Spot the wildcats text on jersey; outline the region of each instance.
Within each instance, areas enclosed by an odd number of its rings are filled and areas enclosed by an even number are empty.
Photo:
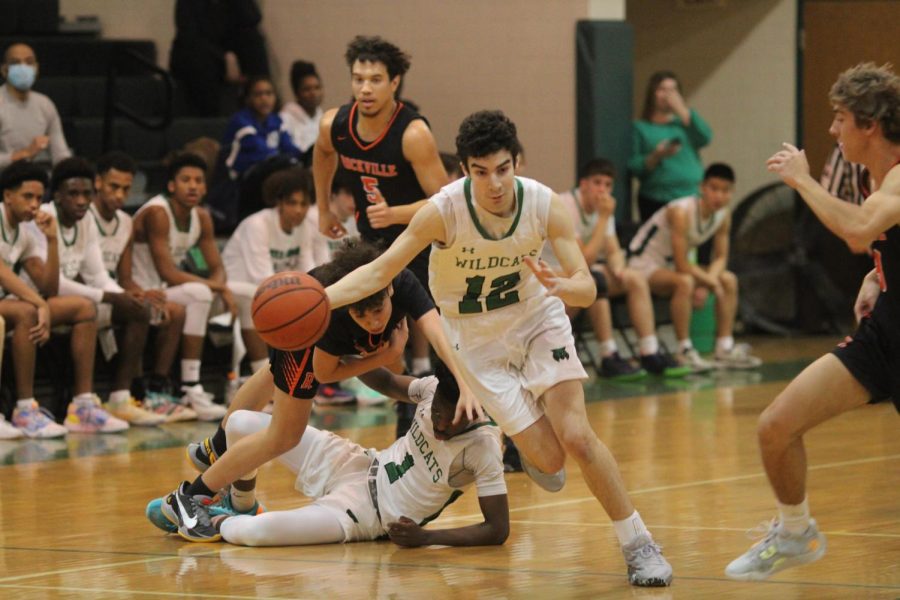
[[[398,173],[396,164],[386,164],[373,162],[340,155],[341,163],[344,168],[351,171],[372,175],[379,177],[396,177]]]
[[[512,256],[493,256],[469,258],[458,256],[454,256],[456,267],[475,271],[488,269],[499,268],[516,267],[524,263],[524,258],[529,257],[534,258],[540,254],[540,249],[532,249],[529,252]],[[466,252],[467,248],[463,247],[461,251]]]
[[[441,480],[444,472],[442,468],[437,462],[434,452],[430,449],[430,444],[421,430],[417,418],[413,423],[407,435],[410,436],[412,443],[419,451],[425,464],[432,475],[432,479],[435,483]]]

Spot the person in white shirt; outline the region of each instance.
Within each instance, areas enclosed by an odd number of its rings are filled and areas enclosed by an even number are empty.
[[[91,300],[97,307],[97,326],[101,333],[101,346],[107,359],[118,353],[118,359],[113,381],[111,399],[112,403],[125,403],[130,396],[130,387],[134,365],[139,363],[146,339],[150,313],[141,299],[124,291],[110,276],[103,263],[98,232],[92,218],[87,217],[89,207],[94,197],[95,171],[85,159],[71,156],[54,166],[50,184],[50,191],[53,202],[42,205],[42,209],[56,219],[60,273],[58,296],[79,296]],[[65,421],[66,428],[75,432],[117,432],[128,428],[128,423],[111,415],[97,404],[92,393],[74,396]],[[123,344],[117,349],[111,327],[114,322],[123,326]]]
[[[184,153],[173,159],[169,166],[167,193],[150,198],[136,213],[133,222],[133,250],[132,261],[134,281],[145,290],[162,289],[167,299],[185,305],[186,315],[181,347],[181,390],[183,399],[194,409],[201,420],[220,420],[225,414],[225,406],[213,403],[214,396],[206,392],[200,383],[201,355],[209,317],[215,296],[233,316],[237,316],[237,305],[227,285],[225,270],[215,241],[212,220],[207,210],[199,205],[206,193],[206,162],[196,154]],[[189,272],[188,265],[192,262],[197,271],[206,271],[203,276]]]
[[[258,286],[262,281],[275,273],[285,271],[300,271],[305,273],[329,260],[327,240],[318,230],[317,212],[310,209],[314,196],[312,178],[308,171],[298,167],[276,172],[266,179],[263,186],[263,199],[268,207],[244,219],[235,230],[222,252],[222,257],[229,287],[237,303],[241,331],[253,374],[268,365],[268,349],[256,331],[252,317],[252,302]]]
[[[5,169],[0,177],[0,191],[4,197],[0,208],[0,258],[10,268],[23,274],[46,300],[49,310],[51,327],[59,325],[71,325],[70,342],[73,371],[73,392],[76,397],[92,398],[94,360],[97,335],[96,310],[94,303],[84,297],[56,295],[59,287],[60,271],[59,253],[57,247],[57,226],[53,216],[39,209],[48,180],[46,172],[42,167],[25,160],[18,160]],[[28,438],[51,438],[66,435],[67,429],[55,422],[55,417],[37,403],[33,392],[36,349],[34,345],[18,344],[13,346],[16,375],[17,401],[12,420],[13,424]],[[26,311],[23,318],[34,319],[34,315]],[[15,298],[7,296],[2,302],[9,302]],[[32,221],[35,228],[25,226]],[[17,294],[23,300],[28,298]]]
[[[630,243],[628,267],[641,273],[647,280],[653,293],[671,297],[671,314],[682,362],[698,370],[707,370],[714,365],[701,357],[688,337],[693,304],[702,305],[709,293],[714,294],[716,301],[716,336],[715,365],[724,368],[748,369],[758,367],[762,361],[749,353],[748,345],[734,343],[733,332],[738,302],[738,280],[734,273],[727,269],[731,218],[729,206],[736,178],[733,169],[724,163],[714,163],[705,170],[699,196],[690,196],[669,202],[642,225]],[[713,244],[712,263],[706,266],[691,263],[689,252],[711,239]]]
[[[683,376],[691,372],[690,368],[679,365],[672,357],[660,351],[658,339],[655,333],[653,305],[647,280],[641,274],[626,267],[626,258],[617,238],[614,216],[616,201],[612,194],[616,167],[606,158],[596,158],[583,165],[579,173],[578,186],[570,191],[560,193],[559,198],[568,209],[574,225],[578,242],[598,289],[598,298],[586,311],[600,346],[602,358],[600,369],[600,376],[621,380],[637,379],[649,372],[670,377]],[[640,364],[642,368],[638,369],[619,355],[612,329],[612,319],[609,298],[625,295],[627,299],[629,316],[639,339]],[[544,248],[542,258],[555,269],[560,265],[549,245]],[[567,307],[567,314],[573,317],[581,311],[574,307]]]
[[[280,115],[296,147],[300,149],[303,154],[303,164],[309,167],[311,163],[311,149],[318,137],[319,127],[323,114],[321,106],[323,99],[322,83],[314,63],[298,60],[292,64],[290,75],[291,87],[295,95],[296,101],[287,103],[282,107]]]
[[[167,302],[162,290],[145,290],[136,284],[132,276],[132,217],[122,209],[130,191],[137,166],[131,156],[119,151],[113,151],[100,157],[96,165],[95,196],[89,208],[91,218],[99,235],[99,242],[105,268],[111,277],[129,293],[151,308],[150,324],[158,330],[153,347],[153,368],[147,386],[160,380],[168,383],[168,376],[177,354],[185,319],[185,307],[175,302]],[[112,392],[107,409],[114,415],[136,425],[149,425],[161,422],[171,422],[196,419],[196,412],[164,394],[148,399],[145,392],[145,403],[140,403],[125,393]],[[129,377],[136,378],[142,375],[141,362],[137,359],[130,373],[123,372],[117,389],[125,390]]]

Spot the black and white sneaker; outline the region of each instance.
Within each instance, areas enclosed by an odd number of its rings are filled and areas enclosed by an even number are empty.
[[[177,526],[179,535],[192,542],[214,542],[221,540],[221,534],[213,527],[207,507],[214,502],[214,498],[200,495],[192,496],[187,493],[187,489],[190,484],[187,480],[180,484],[178,488],[167,496],[161,507],[163,513],[168,520]]]
[[[187,455],[188,459],[197,471],[201,473],[205,472],[219,457],[213,445],[211,437],[208,437],[199,442],[191,442],[187,447]]]

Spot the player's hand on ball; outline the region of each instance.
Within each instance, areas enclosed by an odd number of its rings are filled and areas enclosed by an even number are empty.
[[[809,175],[809,167],[805,152],[788,143],[783,143],[783,149],[775,154],[766,161],[766,166],[768,170],[781,176],[785,183],[792,187],[796,187],[799,178]]]
[[[407,517],[401,516],[397,522],[388,523],[388,534],[393,542],[401,546],[410,547],[419,547],[427,544],[427,532],[415,522]]]

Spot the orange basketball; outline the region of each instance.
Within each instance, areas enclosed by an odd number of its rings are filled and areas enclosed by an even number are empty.
[[[330,319],[330,305],[323,286],[313,277],[301,272],[289,271],[274,274],[260,284],[255,294],[252,305],[252,317],[258,333],[265,343],[277,349],[291,351],[308,348],[317,342],[327,329]]]

